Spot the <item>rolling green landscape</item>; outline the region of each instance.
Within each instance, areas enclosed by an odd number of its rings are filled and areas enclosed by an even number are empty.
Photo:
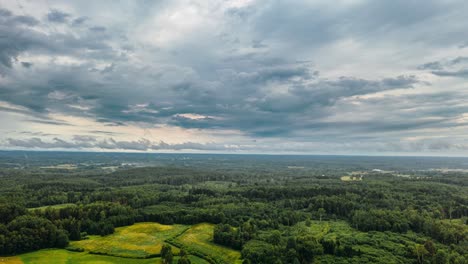
[[[0,264],[417,264],[468,264],[468,0],[49,0],[0,0]]]
[[[0,158],[2,184],[0,188],[0,263],[201,263],[205,264],[254,263],[402,263],[429,264],[466,263],[468,255],[468,176],[464,170],[467,163],[464,159],[448,158],[417,158],[293,156],[175,155],[102,154],[91,158],[84,153],[66,153],[56,156],[52,153],[30,153],[27,165],[21,155]],[[65,160],[76,162],[73,170],[59,166]],[[106,170],[110,165],[116,168],[112,171]]]

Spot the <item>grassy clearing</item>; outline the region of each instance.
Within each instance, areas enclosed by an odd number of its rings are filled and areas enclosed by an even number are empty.
[[[340,178],[342,182],[343,181],[347,182],[352,181],[362,181],[362,177],[360,176],[356,176],[350,175],[352,176],[343,176]]]
[[[39,167],[42,169],[51,169],[68,170],[76,170],[78,168],[76,164],[58,164],[60,165],[49,166],[45,166]]]
[[[183,225],[164,225],[156,223],[138,223],[131,226],[117,228],[114,234],[102,237],[100,236],[90,236],[90,238],[85,240],[71,242],[71,247],[76,248],[82,248],[85,252],[74,252],[61,249],[46,249],[20,255],[14,257],[0,258],[0,263],[19,264],[23,263],[30,264],[48,264],[103,263],[127,263],[131,264],[135,263],[161,263],[161,260],[157,256],[166,240],[169,239],[179,246],[186,248],[188,252],[194,254],[189,256],[190,259],[193,264],[209,264],[205,259],[210,259],[212,263],[240,263],[240,252],[213,243],[212,238],[214,225],[210,224],[200,224],[193,226],[187,230],[188,227]],[[180,250],[178,247],[173,246],[173,253],[178,254]],[[175,256],[175,260],[179,259]]]
[[[84,263],[103,264],[158,264],[162,263],[161,258],[141,259],[135,259],[101,255],[90,254],[86,252],[72,252],[61,249],[46,249],[11,257],[0,257],[0,264],[77,264],[86,264]],[[195,256],[188,256],[192,264],[209,264],[207,261]],[[177,263],[178,257],[174,257],[174,263]]]
[[[77,253],[79,252],[71,252],[66,250],[60,249],[46,249],[20,255],[16,257],[21,262],[6,262],[4,263],[13,264],[19,263],[30,264],[80,264],[84,263],[105,264],[116,264],[120,263],[133,264],[140,264],[161,263],[160,259],[124,259],[117,257],[97,255],[90,254],[85,252]]]
[[[78,205],[71,203],[65,203],[63,204],[52,205],[37,207],[33,208],[29,208],[27,209],[31,211],[36,210],[44,211],[48,208],[55,209],[60,209],[68,207],[74,207]]]
[[[138,223],[131,226],[116,228],[115,233],[104,237],[98,236],[90,236],[89,239],[72,242],[70,246],[77,248],[81,248],[89,252],[114,256],[133,258],[145,258],[157,255],[159,254],[165,240],[175,236],[184,230],[187,226],[179,225],[163,225],[156,223]],[[173,253],[178,255],[179,249],[173,247]]]
[[[171,241],[180,246],[186,249],[191,253],[197,253],[202,255],[212,260],[217,263],[240,263],[240,252],[229,248],[214,244],[212,240],[213,236],[214,225],[205,223],[201,223],[193,226],[188,230],[181,235]]]

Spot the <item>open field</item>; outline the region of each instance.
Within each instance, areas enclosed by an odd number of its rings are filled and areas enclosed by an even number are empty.
[[[361,181],[362,179],[362,178],[351,176],[343,176],[339,179],[341,179],[341,181],[349,182],[350,181]]]
[[[240,263],[240,252],[229,248],[214,244],[212,240],[213,236],[214,225],[206,223],[202,223],[193,226],[188,230],[173,240],[178,244],[180,244],[190,252],[198,252],[212,259],[218,263]]]
[[[212,243],[213,227],[215,226],[211,224],[198,224],[181,233],[189,227],[182,225],[164,225],[157,223],[137,223],[130,226],[116,228],[115,233],[107,236],[89,236],[89,239],[71,242],[69,247],[77,249],[79,248],[84,250],[84,252],[77,252],[60,249],[46,249],[11,257],[0,258],[0,263],[18,264],[23,263],[43,264],[80,263],[140,263],[144,264],[149,263],[161,263],[160,258],[156,256],[160,253],[163,244],[168,239],[173,238],[182,233],[182,235],[175,240],[192,252],[200,256],[207,256],[212,259],[216,260],[220,263],[236,263],[240,258],[240,252]],[[193,264],[208,264],[207,260],[190,254],[189,258]],[[173,255],[178,254],[180,250],[178,247],[173,246]]]
[[[0,264],[77,264],[91,263],[96,264],[123,264],[121,263],[130,264],[158,264],[162,263],[161,258],[141,259],[135,259],[101,255],[90,254],[86,252],[73,252],[61,249],[46,249],[11,257],[0,257]],[[209,264],[206,261],[195,256],[189,256],[189,258],[193,264]],[[174,263],[176,263],[178,258],[174,257]]]
[[[49,166],[45,166],[39,167],[42,169],[51,169],[68,170],[74,170],[78,168],[76,164],[57,164],[59,165]]]
[[[98,255],[91,254],[84,252],[71,252],[66,250],[60,249],[44,249],[46,250],[41,250],[24,254],[14,257],[9,258],[5,263],[12,264],[20,263],[29,264],[63,264],[67,263],[74,264],[88,263],[105,264],[120,263],[137,264],[158,263],[162,262],[159,259],[155,261],[155,259],[124,259],[117,257]]]
[[[77,248],[81,248],[89,252],[114,256],[134,258],[145,258],[159,254],[165,240],[174,236],[183,231],[187,227],[182,225],[163,225],[156,223],[138,223],[131,226],[116,228],[115,233],[107,236],[90,236],[89,239],[71,242],[71,246]],[[172,252],[176,254],[180,251],[174,247]]]

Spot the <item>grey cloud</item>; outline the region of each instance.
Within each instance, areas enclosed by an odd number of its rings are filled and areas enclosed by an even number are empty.
[[[468,77],[468,57],[459,56],[452,59],[448,59],[426,63],[422,65],[418,66],[418,69],[423,70],[431,70],[432,74],[443,77],[459,77],[463,78]]]
[[[422,65],[418,66],[418,69],[425,70],[429,69],[430,70],[436,70],[443,69],[460,64],[463,64],[468,63],[468,57],[460,56],[457,57],[452,59],[446,59],[439,61],[435,61],[426,63]]]
[[[198,75],[185,77],[185,81],[171,80],[166,84],[171,90],[165,89],[160,80],[171,72],[151,73],[154,77],[148,78],[149,73],[128,68],[125,64],[117,66],[113,63],[98,72],[108,74],[110,79],[88,71],[88,66],[56,69],[50,68],[48,73],[49,79],[42,84],[36,84],[34,101],[30,102],[28,98],[12,92],[10,102],[40,111],[45,111],[46,106],[51,109],[72,114],[96,116],[98,121],[109,123],[130,122],[167,123],[187,128],[214,129],[238,129],[253,136],[281,136],[294,134],[296,129],[305,129],[315,123],[318,119],[328,115],[327,111],[339,100],[347,97],[394,89],[410,88],[419,81],[413,76],[399,76],[395,78],[385,78],[378,80],[369,80],[352,77],[343,77],[336,80],[320,79],[318,71],[312,68],[309,62],[294,62],[267,54],[256,53],[246,56],[230,56],[224,60],[219,71],[221,79],[208,82]],[[60,101],[52,101],[46,96],[55,91],[70,91],[73,96],[67,97]],[[65,108],[64,104],[75,104],[79,101],[93,106],[87,111]],[[177,116],[184,113],[191,113],[217,117],[215,118],[190,119]],[[284,92],[277,94],[272,92],[268,85],[286,85]],[[151,103],[144,109],[131,109],[131,104]],[[133,87],[139,92],[136,93],[127,87]],[[130,74],[133,79],[123,79]],[[304,120],[303,115],[307,115],[309,120]],[[157,90],[157,95],[152,93]]]
[[[3,21],[2,22],[6,25],[23,25],[32,26],[36,25],[40,22],[39,21],[33,17],[29,16],[21,15],[15,15],[10,11],[6,9],[0,8],[0,17],[1,17]]]
[[[324,152],[336,153],[338,151],[344,153],[351,153],[356,150],[364,152],[390,152],[411,153],[423,151],[433,153],[438,153],[448,151],[463,151],[468,150],[468,144],[465,142],[455,142],[447,138],[441,139],[399,140],[392,142],[387,142],[379,140],[347,142],[323,142],[319,141],[311,142],[293,142],[287,143],[283,141],[279,141],[272,145],[265,145],[260,142],[253,142],[249,144],[230,144],[208,143],[204,144],[200,143],[188,142],[177,144],[170,144],[163,141],[157,142],[152,142],[146,139],[142,139],[134,141],[117,141],[111,138],[98,141],[94,140],[81,140],[80,138],[70,141],[68,141],[57,138],[47,141],[35,137],[28,139],[7,139],[4,146],[12,148],[41,149],[79,149],[84,150],[97,149],[108,150],[159,151],[163,150],[182,151],[192,150],[203,151],[236,152],[254,151],[267,152],[283,152],[308,153],[312,150],[320,149]]]
[[[71,141],[64,140],[56,137],[49,141],[45,141],[40,138],[35,137],[28,139],[15,139],[9,138],[5,141],[8,147],[14,147],[36,149],[92,149],[117,150],[133,150],[137,151],[160,150],[174,150],[178,151],[183,150],[227,150],[229,147],[224,146],[223,144],[209,143],[204,144],[200,143],[189,142],[174,144],[170,144],[163,141],[155,142],[143,138],[135,141],[119,141],[112,138],[100,140],[98,140],[94,137],[90,136],[75,135]]]
[[[1,66],[11,67],[13,61],[20,52],[24,51],[28,48],[30,43],[23,42],[23,39],[27,37],[21,34],[22,29],[20,29],[21,25],[24,21],[24,18],[20,19],[20,16],[15,16],[10,12],[2,9],[2,12],[0,12],[0,73],[2,73]],[[18,28],[18,31],[14,30]]]
[[[468,69],[462,69],[464,70],[452,71],[432,71],[432,74],[443,77],[460,77],[464,78],[468,77]]]
[[[27,121],[35,123],[37,123],[51,125],[67,126],[71,125],[71,124],[61,121],[54,120],[40,119],[28,119]]]
[[[26,107],[32,110],[42,112],[52,110],[73,115],[96,117],[98,121],[105,123],[143,122],[157,124],[169,123],[181,127],[207,129],[236,129],[252,135],[261,136],[275,136],[293,134],[296,128],[305,129],[307,125],[328,114],[327,109],[343,98],[395,89],[407,89],[419,82],[415,76],[400,76],[375,80],[369,80],[350,77],[343,77],[336,80],[318,79],[318,73],[302,64],[287,63],[258,69],[252,73],[238,72],[233,69],[224,73],[221,82],[212,84],[197,80],[192,80],[174,85],[172,90],[167,90],[161,93],[153,94],[152,83],[157,83],[157,79],[149,79],[148,87],[144,82],[146,77],[139,78],[142,72],[133,72],[136,82],[120,77],[129,74],[121,71],[128,69],[110,65],[106,73],[112,76],[111,82],[104,76],[89,72],[86,68],[61,68],[56,72],[49,71],[48,77],[42,84],[39,78],[27,77],[34,81],[34,89],[27,93],[23,90],[10,90],[7,98],[9,102]],[[268,85],[287,84],[287,90],[280,94],[272,93]],[[196,119],[183,118],[179,114],[190,113],[209,116],[208,118]],[[89,106],[86,110],[71,108],[66,105],[78,105]],[[136,93],[126,88],[136,86],[140,92]],[[298,121],[304,113],[308,116],[307,120]],[[139,104],[147,104],[144,106],[134,107]],[[30,94],[35,94],[32,102]]]
[[[257,98],[240,103],[222,106],[215,104],[210,106],[205,104],[203,106],[187,109],[187,113],[200,113],[204,114],[215,113],[215,117],[193,119],[180,116],[171,117],[170,123],[179,126],[190,128],[211,128],[240,129],[252,135],[265,137],[293,135],[298,129],[313,129],[318,128],[318,120],[330,114],[327,110],[334,105],[341,99],[353,96],[364,95],[387,90],[411,88],[420,81],[414,76],[399,76],[394,78],[386,78],[379,80],[369,80],[344,77],[337,80],[318,80],[310,84],[303,84],[291,87],[287,92],[278,94],[257,94]],[[307,116],[306,120],[303,116]]]
[[[40,23],[39,22],[37,19],[36,19],[32,17],[28,16],[22,16],[20,15],[15,17],[12,22],[19,24],[30,26],[34,26]]]
[[[53,9],[47,15],[48,22],[49,21],[55,23],[66,23],[71,15],[65,12],[59,10]]]
[[[88,20],[88,18],[83,16],[81,17],[80,17],[73,19],[72,24],[74,26],[79,26],[85,23],[86,20]]]
[[[115,135],[113,136],[121,134],[121,133],[112,132],[99,130],[98,130],[90,130],[89,133],[96,134],[111,135]]]
[[[377,81],[371,80],[359,79],[351,77],[342,77],[336,81],[329,80],[325,80],[309,85],[302,85],[292,88],[288,96],[281,94],[276,97],[265,97],[259,104],[261,109],[271,111],[286,111],[291,110],[300,112],[309,106],[328,106],[332,105],[341,98],[359,95],[363,95],[387,90],[408,88],[412,88],[418,81],[415,76],[399,76],[395,78],[386,78]]]
[[[454,65],[462,63],[468,63],[468,57],[458,56],[460,57],[458,57],[454,59],[449,61],[449,64]]]
[[[290,80],[294,78],[310,79],[313,75],[308,67],[304,66],[299,66],[280,65],[276,66],[264,67],[251,72],[238,72],[234,73],[236,79],[249,84],[256,83],[260,83],[272,81],[286,81]]]
[[[391,149],[386,141],[395,141],[404,136],[412,137],[450,127],[457,129],[464,125],[462,114],[468,112],[465,101],[468,96],[443,83],[457,80],[437,77],[467,77],[466,68],[467,58],[460,55],[430,62],[413,58],[395,64],[389,59],[411,53],[439,54],[443,57],[447,50],[465,41],[467,4],[462,1],[427,1],[423,6],[417,1],[348,1],[329,4],[304,1],[255,1],[243,8],[232,8],[221,14],[207,16],[203,12],[203,19],[186,26],[195,28],[186,31],[175,25],[164,23],[165,15],[182,10],[176,1],[163,1],[155,6],[128,1],[107,7],[116,16],[112,21],[96,17],[103,3],[69,3],[73,15],[56,10],[48,14],[56,24],[0,9],[0,71],[6,79],[0,83],[0,100],[19,107],[8,108],[0,104],[0,110],[27,115],[26,122],[44,122],[48,124],[65,125],[59,120],[47,119],[50,113],[89,118],[109,126],[133,125],[138,126],[173,126],[208,131],[235,131],[248,138],[277,140],[285,150],[289,142],[309,142],[320,140],[338,148],[346,146],[346,141],[363,141],[362,145],[374,143],[382,150]],[[89,130],[86,134],[113,138],[106,139],[79,137],[70,140],[24,141],[24,145],[61,146],[65,148],[85,148],[80,142],[91,144],[90,148],[143,150],[174,149],[223,150],[222,144],[201,144],[193,142],[176,145],[144,140],[119,141],[117,132]],[[422,150],[436,149],[438,144],[421,143],[413,146]],[[437,79],[432,86],[424,80],[425,72],[434,74]],[[413,89],[417,95],[398,95],[401,89]],[[161,20],[161,24],[149,29],[152,18]],[[257,144],[249,150],[271,148],[273,143],[263,148]],[[408,151],[412,145],[406,143],[398,149]],[[408,74],[410,67],[417,67],[420,71]],[[375,75],[365,71],[377,67]],[[363,54],[350,54],[349,49],[358,52]],[[397,94],[375,96],[374,93]],[[204,6],[197,5],[194,12]]]
[[[32,53],[44,53],[54,55],[75,55],[82,58],[97,59],[102,58],[113,59],[117,61],[123,58],[124,54],[118,54],[109,46],[107,42],[111,36],[104,34],[88,34],[85,32],[65,33],[53,32],[46,34],[33,28],[40,23],[35,18],[27,16],[19,16],[4,10],[0,15],[0,63],[7,67],[11,68],[12,64],[21,53],[25,51]],[[61,18],[70,16],[69,14],[65,14],[58,11],[54,11],[48,14],[53,20],[59,22]],[[97,29],[103,28],[96,25]]]
[[[33,66],[33,63],[27,62],[21,62],[21,65],[26,68],[29,68]]]
[[[427,23],[437,20],[444,12],[448,13],[456,8],[466,8],[466,4],[435,1],[436,0],[427,1],[422,5],[417,1],[366,1],[352,2],[333,9],[332,4],[292,0],[294,1],[264,1],[245,7],[230,9],[226,14],[241,21],[247,21],[248,28],[252,30],[252,34],[262,39],[263,43],[267,45],[271,43],[283,45],[288,48],[303,49],[311,49],[323,46],[348,37],[363,40],[375,40],[380,41],[385,40],[396,31],[405,40],[413,38],[417,35],[422,39],[432,40],[432,45],[446,41],[448,35],[444,41],[432,34],[410,32],[406,34],[405,30],[411,31],[414,27],[424,29]],[[441,34],[450,35],[450,39],[458,40],[462,37],[455,34],[438,32]]]
[[[463,44],[459,45],[459,48],[462,49],[468,47],[468,42],[464,42]]]
[[[42,141],[42,139],[35,137],[25,140],[8,138],[7,141],[8,145],[11,146],[25,148],[37,148],[44,149],[65,148],[74,148],[77,146],[76,145],[65,141],[58,138],[54,138],[52,142],[46,142]]]
[[[96,137],[92,136],[84,135],[74,135],[73,138],[74,141],[79,142],[92,142],[96,141]]]
[[[18,133],[21,133],[19,134],[34,136],[36,137],[41,136],[41,137],[44,136],[57,136],[58,134],[49,133],[39,132],[22,131]]]
[[[141,139],[137,141],[117,141],[111,138],[108,140],[101,141],[95,144],[95,146],[100,148],[107,149],[116,149],[135,150],[145,151],[152,148],[152,142],[146,139]]]
[[[439,70],[443,68],[442,64],[440,62],[436,61],[434,62],[432,62],[426,63],[417,67],[420,70]]]
[[[6,9],[2,8],[0,8],[0,16],[5,17],[7,17],[12,16],[12,12]]]
[[[101,26],[92,26],[94,27],[90,27],[89,30],[96,32],[102,32],[106,31],[106,28]]]

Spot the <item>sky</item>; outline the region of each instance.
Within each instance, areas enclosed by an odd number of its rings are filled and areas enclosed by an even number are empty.
[[[0,0],[0,149],[103,151],[300,154],[398,155],[468,155],[468,0],[394,0],[390,1],[356,0],[319,1],[271,0],[198,0],[112,1]]]

